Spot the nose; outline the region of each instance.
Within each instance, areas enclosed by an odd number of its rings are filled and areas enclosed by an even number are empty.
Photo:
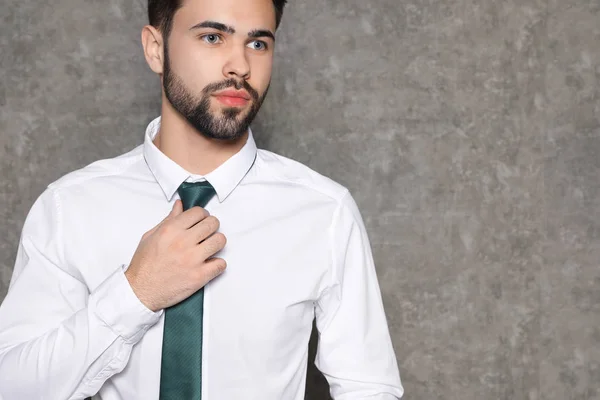
[[[242,79],[246,80],[250,78],[250,65],[248,61],[246,56],[245,47],[242,49],[236,48],[231,51],[226,63],[223,68],[223,74],[227,79],[233,78]]]

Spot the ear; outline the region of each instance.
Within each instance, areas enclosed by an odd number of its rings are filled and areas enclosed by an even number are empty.
[[[163,74],[163,69],[164,55],[163,51],[164,47],[162,34],[154,27],[150,25],[145,25],[141,33],[142,44],[143,46],[145,58],[152,71],[158,74]]]

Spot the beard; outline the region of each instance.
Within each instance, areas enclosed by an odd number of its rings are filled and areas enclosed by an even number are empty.
[[[166,97],[175,110],[180,114],[201,134],[210,139],[227,140],[234,140],[243,136],[256,116],[267,94],[270,84],[262,96],[244,80],[228,79],[220,82],[212,83],[203,88],[199,96],[195,96],[186,86],[181,78],[171,70],[167,47],[165,49],[165,59],[163,75],[163,86]],[[250,109],[230,107],[224,108],[220,111],[214,112],[210,110],[212,93],[233,87],[237,90],[245,89],[251,97]]]

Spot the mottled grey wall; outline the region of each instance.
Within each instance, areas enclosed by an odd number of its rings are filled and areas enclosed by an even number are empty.
[[[600,400],[600,1],[594,0],[348,0],[341,1],[291,0],[281,29],[272,88],[255,128],[259,145],[305,163],[349,187],[362,210],[372,243],[392,335],[408,399]],[[96,159],[118,155],[142,142],[144,125],[159,112],[159,84],[144,62],[138,37],[145,20],[144,0],[3,0],[0,15],[0,300],[6,293],[22,223],[34,200],[49,182]],[[324,390],[320,377],[311,369],[308,398],[319,399]]]

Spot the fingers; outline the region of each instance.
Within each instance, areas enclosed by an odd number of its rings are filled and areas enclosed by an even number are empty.
[[[209,216],[209,212],[200,207],[193,207],[173,217],[173,224],[179,229],[188,229]]]
[[[196,282],[202,287],[215,278],[224,272],[227,266],[225,260],[218,258],[213,258],[208,260],[199,268],[195,271],[196,277]]]
[[[188,237],[192,244],[197,244],[201,242],[210,236],[218,230],[220,226],[220,222],[215,216],[209,216],[204,219],[195,225],[191,227],[187,233]]]
[[[203,261],[207,260],[225,247],[227,240],[225,236],[221,233],[217,232],[203,241],[203,242],[196,246],[194,250],[196,259]]]

